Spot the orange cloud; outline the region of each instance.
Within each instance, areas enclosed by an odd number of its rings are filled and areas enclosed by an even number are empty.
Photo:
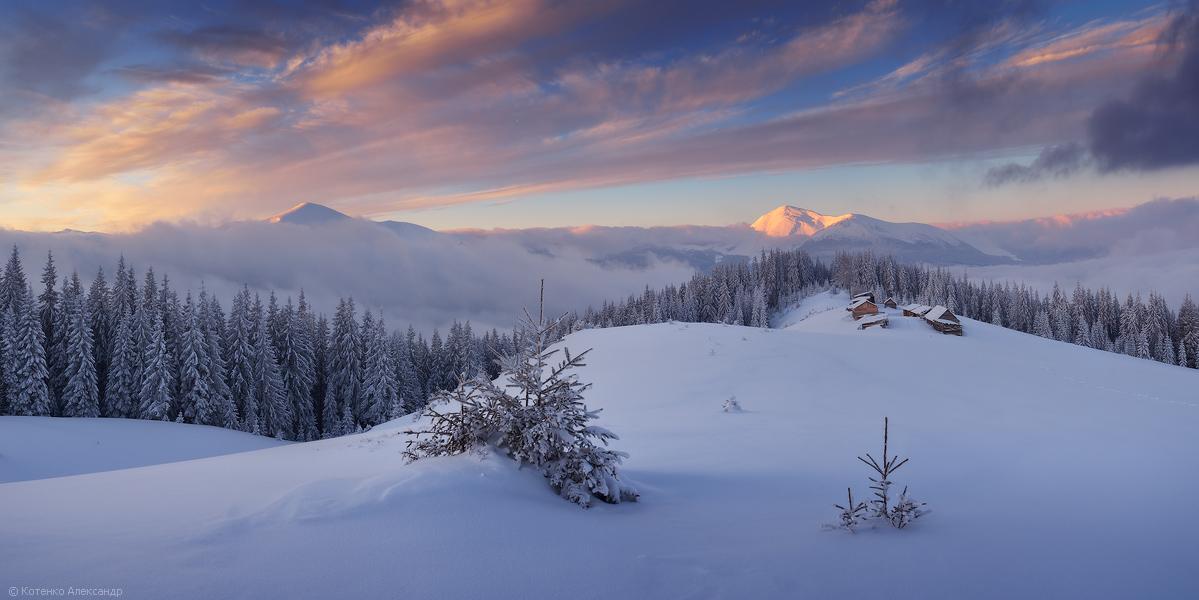
[[[1030,67],[1052,62],[1062,61],[1114,50],[1146,49],[1156,47],[1170,19],[1165,13],[1139,20],[1107,23],[1091,23],[1052,40],[1017,53],[1007,61],[1009,67]]]

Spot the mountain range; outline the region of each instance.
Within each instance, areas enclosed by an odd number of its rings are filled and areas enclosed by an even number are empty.
[[[552,232],[570,232],[566,235],[548,236],[544,230],[456,231],[442,233],[412,223],[397,221],[371,221],[408,239],[435,236],[470,238],[498,236],[512,238],[532,252],[553,256],[576,249],[588,254],[590,260],[601,265],[640,268],[655,260],[672,260],[704,271],[721,262],[746,260],[764,248],[801,246],[816,257],[829,259],[837,253],[867,250],[893,255],[902,260],[938,264],[985,265],[1011,263],[1011,257],[987,254],[947,230],[921,223],[894,223],[855,213],[832,216],[790,205],[782,205],[761,216],[747,227],[743,224],[720,227],[674,227],[628,228],[595,227],[548,230]],[[271,223],[311,227],[363,221],[316,203],[306,202],[266,219]],[[622,236],[625,243],[600,244],[601,248],[575,248],[586,245],[585,238],[600,238]]]
[[[598,226],[494,230],[459,230],[440,232],[409,222],[359,220],[317,203],[304,203],[270,218],[268,222],[313,226],[349,221],[375,223],[408,239],[446,237],[463,241],[482,238],[507,239],[536,254],[550,257],[567,255],[582,256],[599,265],[638,268],[659,260],[674,261],[703,271],[721,262],[746,260],[764,249],[801,246],[815,257],[829,259],[840,252],[868,251],[895,256],[898,260],[950,266],[1044,265],[1101,258],[1115,254],[1151,254],[1157,252],[1199,248],[1199,198],[1158,199],[1131,208],[1015,221],[934,225],[924,223],[887,221],[859,213],[828,215],[793,205],[780,205],[750,222],[723,226],[613,227]]]

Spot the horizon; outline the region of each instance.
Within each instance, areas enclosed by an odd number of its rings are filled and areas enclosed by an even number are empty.
[[[748,219],[722,223],[705,223],[683,222],[640,225],[594,223],[567,223],[551,225],[534,225],[523,227],[474,227],[464,226],[436,228],[414,220],[407,221],[347,213],[321,202],[303,201],[277,213],[248,218],[202,221],[187,217],[171,220],[166,219],[142,224],[134,229],[115,231],[87,230],[68,227],[54,230],[22,229],[7,227],[0,222],[0,230],[34,233],[133,234],[160,224],[216,227],[241,222],[258,222],[277,223],[284,217],[305,207],[315,207],[331,211],[342,217],[378,223],[396,221],[415,225],[443,233],[504,232],[544,229],[561,230],[581,230],[607,228],[630,228],[639,229],[705,227],[717,228],[749,226],[757,219],[783,209],[795,209],[828,217],[864,216],[878,218],[856,210],[824,212],[791,203],[779,204]],[[1139,204],[1071,213],[1043,214],[1011,219],[982,219],[966,221],[936,222],[923,222],[909,219],[883,220],[894,223],[922,223],[949,231],[976,226],[992,226],[1051,221],[1064,226],[1076,221],[1124,215],[1142,206],[1165,202],[1199,202],[1199,197],[1179,198],[1158,197]]]

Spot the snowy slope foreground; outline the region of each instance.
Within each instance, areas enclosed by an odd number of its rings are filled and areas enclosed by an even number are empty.
[[[156,421],[125,419],[87,419],[11,416],[0,416],[0,483],[40,479],[139,467],[258,450],[288,444],[281,440],[215,427]]]
[[[390,598],[1191,598],[1199,596],[1199,573],[1193,568],[1199,523],[1187,516],[1199,489],[1197,372],[1060,343],[964,319],[965,337],[941,336],[918,320],[893,316],[890,328],[858,331],[843,309],[847,299],[820,295],[781,318],[779,330],[676,323],[578,332],[566,340],[571,349],[595,348],[580,375],[594,382],[588,403],[603,408],[601,423],[623,437],[614,446],[631,454],[624,472],[642,492],[641,502],[582,510],[556,497],[538,474],[494,455],[402,462],[406,422],[394,422],[356,436],[145,468],[0,485],[0,572],[39,585],[110,581],[132,598]],[[896,477],[934,511],[907,530],[826,531],[849,484],[865,498],[867,471],[854,457],[879,450],[882,416],[890,416],[892,451],[912,458]],[[742,412],[721,410],[729,396],[737,396]]]

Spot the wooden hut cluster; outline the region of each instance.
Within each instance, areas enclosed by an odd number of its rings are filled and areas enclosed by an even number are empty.
[[[862,292],[853,295],[851,302],[847,309],[855,320],[859,322],[858,329],[864,329],[873,326],[887,327],[887,316],[884,314],[880,314],[878,307],[875,303],[873,292]]]
[[[888,308],[901,309],[903,316],[921,318],[935,330],[945,334],[962,336],[962,325],[958,317],[944,305],[931,306],[915,303],[899,307],[893,297],[888,297],[883,304]],[[858,324],[858,330],[876,326],[888,327],[887,315],[880,312],[873,293],[868,291],[853,293],[850,305],[846,308]]]

